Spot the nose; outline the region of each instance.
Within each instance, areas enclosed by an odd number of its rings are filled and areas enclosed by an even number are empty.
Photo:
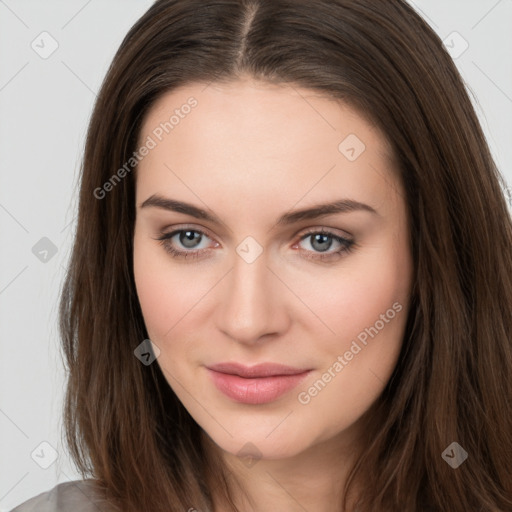
[[[225,335],[241,343],[251,345],[256,343],[267,335],[273,335],[282,334],[288,327],[290,321],[286,306],[286,288],[269,268],[266,253],[264,252],[254,261],[249,263],[235,253],[233,268],[223,281],[216,314],[218,329]]]

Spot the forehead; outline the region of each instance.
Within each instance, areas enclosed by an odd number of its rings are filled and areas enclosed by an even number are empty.
[[[153,106],[146,115],[139,135],[139,146],[151,139],[153,148],[140,162],[137,169],[137,197],[181,189],[190,197],[190,193],[212,195],[214,187],[222,190],[224,198],[255,198],[273,193],[277,198],[289,197],[291,203],[306,195],[311,202],[333,198],[338,198],[344,190],[353,194],[377,192],[392,182],[393,153],[384,134],[348,105],[318,92],[289,85],[275,85],[248,79],[230,83],[190,84],[166,93]]]
[[[302,88],[295,85],[273,84],[248,78],[226,83],[213,82],[208,84],[198,83],[187,84],[167,93],[160,97],[145,116],[140,136],[163,130],[162,136],[171,134],[177,141],[184,125],[188,125],[196,131],[198,138],[202,135],[221,137],[226,134],[235,140],[252,136],[255,142],[273,142],[265,145],[269,148],[282,149],[307,137],[313,145],[323,141],[326,146],[336,144],[341,136],[349,130],[367,142],[371,150],[375,150],[385,156],[392,157],[392,151],[384,135],[366,118],[349,105],[322,92]],[[167,123],[167,130],[159,125]],[[271,138],[278,133],[279,139]]]

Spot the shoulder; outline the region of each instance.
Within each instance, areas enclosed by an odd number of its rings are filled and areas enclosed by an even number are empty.
[[[95,485],[95,480],[90,479],[88,480],[77,480],[68,482],[60,483],[50,490],[42,493],[24,502],[10,512],[109,512],[108,503],[101,498]]]

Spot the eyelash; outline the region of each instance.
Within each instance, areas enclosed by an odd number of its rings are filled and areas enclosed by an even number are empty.
[[[333,252],[325,253],[315,253],[315,255],[305,255],[307,259],[323,261],[330,261],[334,259],[339,259],[342,255],[350,253],[354,249],[355,241],[342,237],[322,228],[323,229],[313,229],[308,231],[301,236],[299,243],[313,235],[320,234],[333,238],[337,242],[341,244],[341,248]],[[167,233],[162,233],[160,237],[156,238],[168,253],[175,258],[182,258],[186,259],[190,258],[195,259],[201,256],[204,252],[210,249],[182,251],[176,249],[170,244],[170,239],[177,234],[189,231],[211,238],[204,232],[197,229],[183,228]],[[305,250],[302,252],[311,253],[312,251]]]

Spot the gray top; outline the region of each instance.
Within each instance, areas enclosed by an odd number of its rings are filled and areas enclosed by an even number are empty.
[[[93,486],[94,480],[78,480],[59,484],[49,491],[40,494],[24,502],[10,512],[112,512],[113,509],[103,500],[99,496]],[[436,512],[436,509],[430,508],[425,508],[425,512]]]
[[[112,510],[105,501],[100,498],[93,485],[95,480],[77,480],[58,484],[53,489],[42,493],[24,502],[10,512],[111,512]]]

